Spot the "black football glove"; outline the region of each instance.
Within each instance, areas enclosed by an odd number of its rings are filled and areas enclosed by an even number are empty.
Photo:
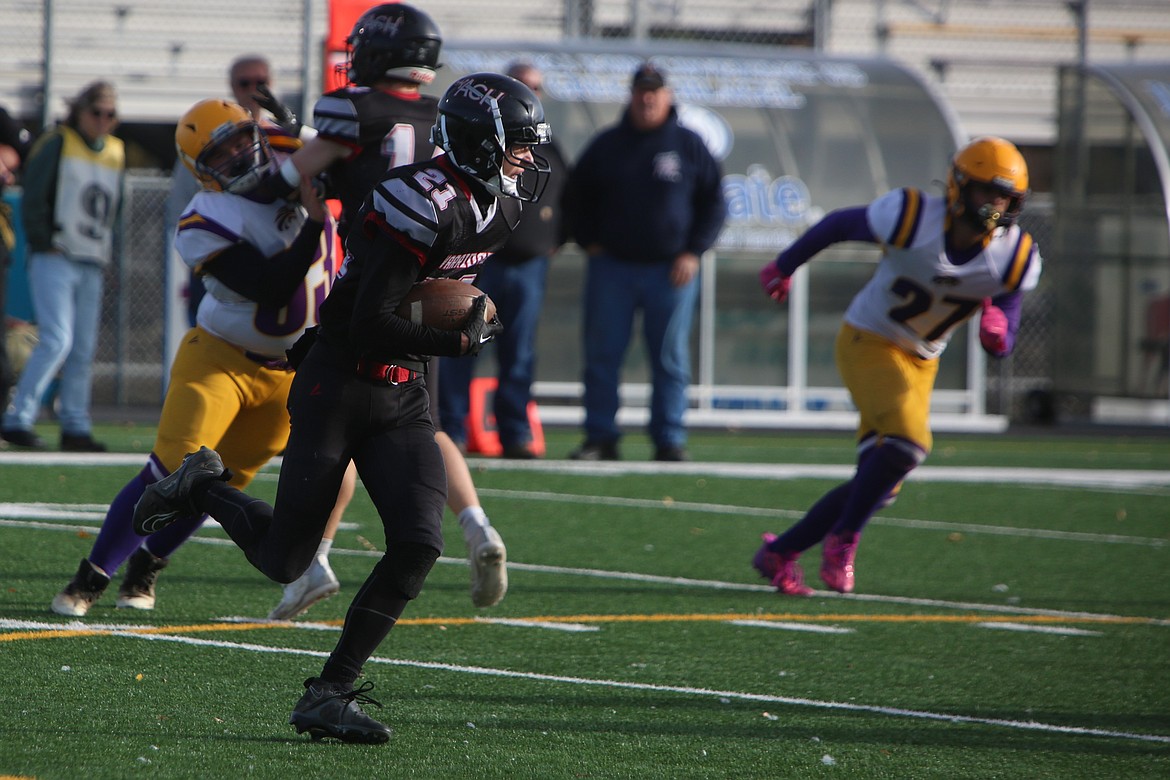
[[[253,97],[260,106],[272,114],[277,124],[287,131],[295,135],[299,130],[299,125],[296,115],[290,108],[279,101],[271,92],[265,84],[257,84],[256,91]]]
[[[503,325],[497,316],[490,321],[486,321],[485,316],[488,299],[486,295],[482,295],[474,300],[470,309],[467,323],[462,332],[468,339],[469,344],[465,355],[475,355],[498,334],[503,331]]]

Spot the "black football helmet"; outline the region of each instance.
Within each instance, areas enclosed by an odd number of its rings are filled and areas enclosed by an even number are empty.
[[[347,78],[353,84],[371,86],[383,78],[390,78],[428,85],[434,80],[442,41],[438,26],[426,13],[409,5],[400,3],[385,3],[369,9],[358,19],[346,41],[347,49]]]
[[[551,130],[545,119],[541,101],[528,87],[516,79],[498,73],[475,73],[456,80],[447,90],[438,105],[438,118],[431,132],[431,142],[446,152],[457,166],[485,184],[492,193],[529,202],[537,201],[547,185],[550,168],[547,160],[533,149],[532,160],[516,157],[512,150],[517,146],[532,147],[551,142]],[[525,173],[515,179],[505,176],[500,169],[505,161],[523,169]]]

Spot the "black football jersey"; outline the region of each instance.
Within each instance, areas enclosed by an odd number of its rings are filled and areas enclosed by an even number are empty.
[[[393,311],[412,286],[423,279],[437,277],[473,279],[483,261],[505,243],[519,220],[521,207],[517,199],[491,196],[484,185],[453,165],[445,155],[396,169],[373,188],[358,212],[346,244],[346,259],[320,314],[322,330],[334,344],[345,343],[356,358],[389,363],[399,360],[426,360],[425,356],[460,354],[460,333],[427,327],[393,315]]]
[[[345,237],[356,213],[368,193],[393,168],[428,159],[434,154],[429,135],[437,114],[437,98],[423,95],[416,99],[409,99],[368,87],[349,86],[324,94],[314,105],[314,127],[323,139],[352,148],[350,156],[333,164],[328,170],[329,183],[342,202],[341,236]]]

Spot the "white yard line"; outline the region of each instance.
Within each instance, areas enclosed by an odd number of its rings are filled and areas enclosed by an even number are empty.
[[[853,471],[853,465],[811,464],[769,464],[710,462],[663,463],[626,461],[590,462],[559,460],[541,460],[525,461],[485,458],[475,458],[468,463],[476,471],[516,471],[593,476],[636,475],[686,475],[754,479],[848,479]],[[1156,470],[1066,469],[1005,467],[956,467],[927,465],[918,468],[909,476],[909,481],[977,483],[1004,483],[1087,488],[1109,488],[1170,487],[1170,469]],[[145,454],[121,453],[76,454],[53,452],[28,452],[0,451],[0,465],[78,465],[111,466],[145,465]],[[269,464],[269,468],[279,467],[280,459],[276,458]]]
[[[380,657],[375,655],[367,663],[512,679],[578,686],[591,686],[625,690],[644,691],[822,709],[839,710],[967,725],[978,725],[1020,730],[1119,739],[1152,743],[1170,744],[1170,735],[1148,734],[994,718],[988,718],[882,706],[692,687],[647,684],[615,680],[546,674],[493,668]],[[92,630],[107,630],[118,637],[168,642],[189,646],[324,658],[328,657],[329,652],[296,648],[214,640],[178,635],[136,633],[135,629],[115,630],[84,626]],[[0,619],[0,628],[11,630],[79,630],[79,622],[60,624]]]
[[[655,584],[713,590],[774,593],[776,589],[769,585],[653,575],[643,573],[556,566],[508,561],[508,569],[514,572],[529,572]],[[913,597],[865,593],[841,594],[830,591],[814,591],[813,598],[893,604],[909,606],[1008,614],[1097,619],[1107,620],[1123,616],[1100,613],[1079,612],[974,602],[959,602]],[[31,521],[0,519],[0,528],[7,527],[68,532],[93,532],[93,527]],[[330,555],[368,557],[380,557],[382,552],[333,547]],[[228,538],[197,535],[190,539],[189,543],[223,546],[235,546]],[[468,566],[468,559],[443,556],[438,559],[438,564]],[[1151,619],[1145,625],[1170,627],[1170,619]]]
[[[506,490],[480,487],[478,491],[482,496],[521,501],[596,505],[731,516],[748,516],[790,520],[803,517],[803,510],[750,507],[700,502],[673,501],[538,491]],[[975,534],[1085,542],[1095,544],[1126,544],[1160,548],[1169,544],[1166,539],[1115,534],[1101,534],[971,523],[959,523],[878,515],[870,523],[899,527]],[[102,522],[107,507],[101,505],[0,502],[0,520],[41,519],[84,520]],[[343,523],[343,527],[353,527]]]

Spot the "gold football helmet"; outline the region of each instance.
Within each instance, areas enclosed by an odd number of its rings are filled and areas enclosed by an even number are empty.
[[[947,199],[949,212],[954,217],[965,217],[988,231],[996,227],[1013,224],[1019,216],[1029,191],[1029,179],[1026,162],[1015,145],[1001,138],[988,136],[974,139],[955,154],[947,183]],[[995,187],[1010,198],[1010,204],[1002,214],[987,206],[974,209],[969,202],[967,191],[973,182]]]
[[[176,149],[181,160],[200,182],[205,189],[239,194],[253,189],[273,162],[274,158],[267,137],[247,110],[233,102],[217,99],[208,99],[196,103],[179,119],[175,134]]]

